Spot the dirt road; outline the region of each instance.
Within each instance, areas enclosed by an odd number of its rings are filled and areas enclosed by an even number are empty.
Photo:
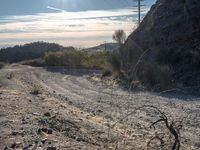
[[[139,107],[146,105],[151,105],[157,107],[166,114],[170,121],[174,121],[179,123],[184,126],[180,129],[181,149],[200,149],[200,98],[191,96],[175,95],[160,96],[156,94],[147,92],[140,92],[130,93],[118,87],[108,87],[99,82],[91,81],[88,77],[99,71],[80,69],[46,68],[34,68],[26,66],[16,65],[12,65],[0,70],[0,75],[3,85],[0,89],[0,149],[61,149],[130,149],[151,149],[151,146],[147,147],[147,143],[156,133],[164,137],[162,138],[168,140],[170,134],[162,123],[157,126],[155,130],[149,128],[150,124],[160,118],[158,112],[150,108],[143,108],[133,113],[125,119],[125,116]],[[41,94],[35,96],[30,92],[36,88],[40,89]]]

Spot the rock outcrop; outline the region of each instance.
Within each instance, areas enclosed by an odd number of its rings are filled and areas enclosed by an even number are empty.
[[[157,61],[161,64],[167,64],[175,70],[174,77],[175,80],[182,83],[187,86],[192,85],[200,85],[200,0],[157,0],[143,20],[139,27],[129,36],[125,44],[122,52],[123,60],[127,62],[127,53],[130,58],[130,52],[134,55],[139,57],[143,52],[149,49],[151,51],[148,55],[152,58]],[[129,59],[134,66],[135,61]]]

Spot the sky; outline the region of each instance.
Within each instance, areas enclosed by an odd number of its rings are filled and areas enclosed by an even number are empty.
[[[123,29],[128,36],[137,26],[137,8],[133,6],[138,5],[132,1],[134,0],[0,0],[0,48],[5,47],[38,41],[42,41],[58,43],[65,46],[74,46],[80,48],[90,47],[107,42],[112,42],[112,35],[116,29]],[[145,0],[142,4],[143,17],[147,13],[151,6],[151,5],[155,3],[155,0]]]

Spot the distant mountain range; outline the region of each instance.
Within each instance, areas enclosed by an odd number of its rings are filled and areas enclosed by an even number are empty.
[[[106,44],[101,44],[97,46],[92,47],[83,49],[85,51],[112,51],[118,48],[120,46],[116,43],[104,43]]]

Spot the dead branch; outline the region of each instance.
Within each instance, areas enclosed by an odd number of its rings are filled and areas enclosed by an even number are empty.
[[[179,150],[180,148],[179,130],[182,126],[182,124],[181,126],[180,124],[178,128],[175,127],[173,120],[170,124],[168,119],[164,112],[161,111],[161,110],[154,106],[150,105],[145,105],[134,109],[133,111],[129,113],[125,116],[113,124],[112,127],[113,129],[116,125],[116,124],[122,121],[127,118],[131,115],[135,113],[138,110],[140,110],[144,108],[152,108],[156,110],[160,114],[160,118],[156,121],[151,124],[150,127],[150,128],[154,127],[152,128],[156,129],[155,126],[155,125],[160,122],[164,122],[164,123],[166,127],[169,131],[174,137],[175,140],[173,145],[172,150]],[[150,141],[150,142],[155,139],[158,139],[157,135],[156,137],[152,138]],[[162,143],[160,139],[161,145],[163,142],[162,140]],[[151,143],[147,142],[149,143],[148,145]]]
[[[154,127],[155,130],[155,126],[153,126],[160,122],[164,122],[166,126],[170,133],[174,136],[175,140],[173,145],[172,150],[178,150],[180,149],[180,145],[179,134],[178,134],[179,132],[174,125],[174,124],[173,120],[170,125],[167,117],[164,113],[165,112],[161,112],[158,108],[155,109],[160,111],[157,111],[161,114],[160,119],[159,119],[155,122],[150,125],[150,129],[152,127]]]

